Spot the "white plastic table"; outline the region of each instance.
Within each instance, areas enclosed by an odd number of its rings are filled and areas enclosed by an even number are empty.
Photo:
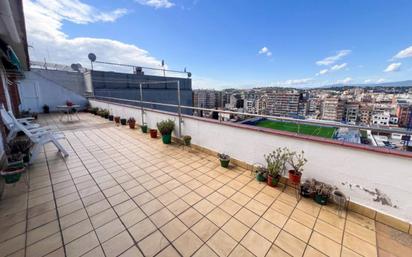
[[[73,119],[73,115],[76,115],[77,119],[80,120],[80,117],[78,116],[77,109],[80,108],[80,105],[75,105],[75,104],[70,106],[66,105],[60,105],[55,107],[62,112],[62,114],[59,120],[62,121],[66,116],[66,120],[68,121],[72,121]]]

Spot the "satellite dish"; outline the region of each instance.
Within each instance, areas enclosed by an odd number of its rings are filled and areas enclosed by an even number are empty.
[[[75,71],[80,72],[82,68],[82,65],[79,63],[75,64],[77,63],[73,63],[72,65],[71,63],[71,69]]]
[[[193,75],[192,74],[191,72],[188,72],[188,76],[189,78]]]
[[[96,57],[97,58],[95,54],[93,53],[89,53],[88,55],[88,59],[92,62],[96,61]]]

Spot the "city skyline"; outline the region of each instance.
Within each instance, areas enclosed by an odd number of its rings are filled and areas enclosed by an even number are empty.
[[[153,1],[139,0],[107,1],[103,3],[91,0],[58,1],[40,0],[24,0],[24,4],[31,59],[67,64],[79,62],[88,67],[87,53],[95,52],[100,60],[155,67],[159,67],[163,58],[166,62],[166,67],[183,70],[186,66],[193,74],[193,88],[210,88],[251,87],[257,85],[304,87],[310,85],[320,86],[341,83],[346,84],[373,83],[408,80],[412,69],[412,36],[407,32],[411,22],[408,17],[412,4],[404,1],[389,2],[381,1],[322,1],[301,3],[295,2],[257,2],[253,3],[239,2],[223,2],[218,5],[206,1],[162,0]],[[71,55],[60,55],[65,50],[71,50]]]

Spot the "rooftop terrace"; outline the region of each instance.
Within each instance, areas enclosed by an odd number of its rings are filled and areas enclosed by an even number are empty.
[[[61,123],[56,115],[41,116],[39,122],[56,127],[67,135],[64,145],[71,155],[65,160],[60,157],[53,146],[46,147],[40,157],[29,169],[28,173],[30,187],[28,191],[22,179],[15,187],[7,186],[0,205],[0,256],[188,256],[393,256],[412,256],[412,236],[354,212],[345,212],[339,215],[333,205],[321,206],[308,199],[297,201],[291,188],[272,188],[255,180],[249,170],[233,166],[228,170],[220,167],[216,157],[193,149],[184,148],[176,144],[166,145],[137,130],[132,130],[123,126],[117,127],[106,120],[89,114],[80,114],[81,122]]]

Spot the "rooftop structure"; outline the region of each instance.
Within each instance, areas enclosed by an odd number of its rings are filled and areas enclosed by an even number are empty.
[[[36,256],[265,256],[368,256],[381,256],[389,253],[393,256],[410,256],[412,252],[409,235],[385,224],[389,221],[382,216],[371,218],[370,213],[359,214],[351,211],[340,213],[331,205],[321,206],[308,199],[297,201],[292,188],[273,188],[256,181],[249,171],[236,165],[227,170],[219,167],[214,156],[195,149],[188,150],[176,145],[166,145],[138,131],[116,126],[104,119],[90,114],[81,114],[81,120],[76,127],[63,125],[56,115],[41,116],[39,122],[63,130],[67,139],[65,145],[72,154],[65,160],[61,159],[52,148],[47,147],[29,171],[30,191],[23,183],[7,188],[0,204],[1,235],[0,240],[1,256],[17,255]]]

